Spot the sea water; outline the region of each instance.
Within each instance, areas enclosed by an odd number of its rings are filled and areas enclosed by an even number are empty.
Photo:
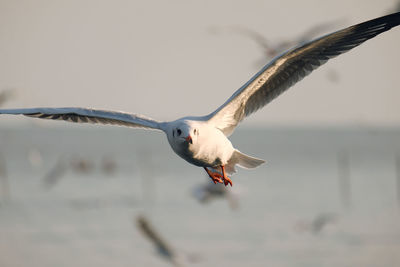
[[[238,207],[233,210],[225,197],[202,204],[192,196],[194,188],[210,182],[204,170],[186,163],[172,152],[163,133],[116,127],[71,126],[52,128],[35,126],[0,127],[0,266],[170,266],[171,262],[159,255],[154,246],[137,227],[137,216],[145,216],[156,230],[184,260],[186,266],[399,266],[400,262],[400,129],[294,128],[237,129],[231,139],[235,147],[249,155],[264,159],[268,162],[253,170],[240,169],[232,178],[234,187],[226,189],[237,198]]]

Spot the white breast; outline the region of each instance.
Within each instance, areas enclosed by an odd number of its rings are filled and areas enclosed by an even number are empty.
[[[233,153],[234,149],[231,143],[222,132],[218,129],[212,126],[206,125],[199,127],[199,135],[194,140],[193,144],[188,147],[189,150],[194,162],[190,162],[199,166],[206,166],[211,167],[221,165],[225,165],[231,157]]]
[[[187,119],[181,119],[170,123],[165,131],[170,144],[175,153],[190,163],[202,167],[215,167],[221,165],[225,165],[233,155],[234,149],[231,143],[223,133],[218,129],[204,121],[198,121]],[[178,128],[182,130],[182,135],[178,137],[173,135],[173,130]],[[188,143],[185,139],[188,134],[190,134],[192,138],[192,143]],[[196,134],[194,131],[196,128]]]

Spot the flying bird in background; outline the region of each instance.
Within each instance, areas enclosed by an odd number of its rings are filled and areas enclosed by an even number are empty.
[[[267,104],[330,59],[346,52],[366,41],[400,24],[400,14],[399,12],[368,21],[334,32],[293,48],[276,57],[240,88],[220,107],[206,116],[190,116],[167,122],[160,122],[140,115],[84,108],[38,108],[16,109],[1,109],[0,114],[22,114],[27,116],[45,119],[62,120],[79,123],[93,123],[112,124],[158,130],[165,133],[170,145],[174,152],[191,164],[204,168],[207,173],[214,183],[233,184],[228,174],[234,173],[236,165],[245,168],[255,168],[266,161],[249,156],[235,149],[228,138],[242,120]]]
[[[226,29],[231,32],[236,33],[249,38],[253,40],[262,50],[265,54],[266,58],[272,58],[278,55],[288,49],[297,45],[300,45],[308,42],[320,34],[327,31],[332,28],[337,23],[330,22],[326,22],[328,23],[319,24],[312,27],[306,31],[296,38],[283,40],[278,42],[273,42],[269,40],[262,34],[250,28],[243,26],[230,26]],[[216,33],[221,31],[217,29],[212,30]]]
[[[201,203],[204,204],[210,203],[213,200],[218,198],[222,199],[226,199],[229,205],[232,210],[237,210],[239,206],[238,192],[234,192],[221,184],[214,185],[209,179],[206,183],[197,185],[192,191],[192,196]]]
[[[339,24],[339,20],[334,22],[329,22],[318,24],[312,27],[305,31],[300,35],[294,38],[288,39],[283,40],[276,42],[269,40],[263,35],[259,32],[247,27],[243,26],[231,26],[227,28],[228,31],[239,34],[245,37],[252,39],[261,49],[264,55],[264,57],[258,59],[255,64],[256,68],[264,65],[266,61],[271,59],[292,47],[298,46],[310,41],[319,35],[323,33],[333,29],[335,25]],[[327,78],[332,82],[336,82],[339,80],[339,76],[337,72],[331,69],[329,70]],[[221,31],[217,29],[213,29],[212,32],[217,33]]]
[[[6,90],[0,91],[0,106],[4,104],[7,101],[14,96],[15,92],[13,90],[9,89],[10,90]]]
[[[195,263],[202,259],[198,255],[194,254],[189,254],[185,253],[181,250],[177,250],[173,248],[168,242],[164,240],[150,222],[148,218],[142,215],[141,215],[136,218],[136,224],[139,229],[147,239],[151,241],[155,247],[159,255],[167,260],[175,266],[178,267],[187,266],[183,263]]]

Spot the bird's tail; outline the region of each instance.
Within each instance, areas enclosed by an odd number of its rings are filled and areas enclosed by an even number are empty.
[[[264,160],[249,156],[240,152],[241,151],[235,150],[231,157],[226,166],[226,171],[229,173],[234,173],[235,171],[235,165],[248,169],[257,167],[263,163],[265,163],[265,161]]]

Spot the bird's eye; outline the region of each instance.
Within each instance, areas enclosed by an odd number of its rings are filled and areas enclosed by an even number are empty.
[[[194,129],[194,135],[197,135],[198,133],[197,129]]]
[[[182,132],[180,129],[177,129],[177,135],[180,136]]]

